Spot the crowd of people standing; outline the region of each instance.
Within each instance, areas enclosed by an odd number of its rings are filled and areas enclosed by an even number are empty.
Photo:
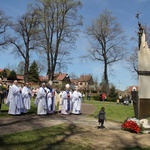
[[[58,109],[57,111],[64,115],[71,114],[81,114],[81,107],[82,99],[82,95],[79,90],[78,86],[75,87],[74,91],[71,90],[69,84],[66,84],[65,88],[67,88],[65,90],[58,93],[57,93],[56,89],[53,89],[53,83],[54,82],[50,81],[46,84],[47,83],[42,83],[40,87],[36,90],[36,92],[31,89],[31,85],[28,83],[26,83],[22,88],[18,83],[16,79],[10,87],[9,86],[9,91],[6,97],[6,99],[5,104],[9,107],[8,112],[8,114],[12,115],[16,115],[25,114],[31,109],[31,99],[33,96],[35,106],[37,107],[37,115],[41,115],[54,114],[56,111],[56,104],[59,104]]]
[[[126,96],[119,95],[117,100],[117,104],[122,104],[126,106],[129,106],[127,105],[131,104],[132,101],[129,95],[124,95]]]

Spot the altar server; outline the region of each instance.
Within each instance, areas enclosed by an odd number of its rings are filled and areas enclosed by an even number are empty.
[[[78,85],[77,87],[76,85],[75,90],[73,93],[72,106],[72,114],[81,114],[81,105],[82,99],[82,95],[79,91]]]

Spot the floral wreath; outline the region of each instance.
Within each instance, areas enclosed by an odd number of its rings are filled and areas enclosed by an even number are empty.
[[[128,120],[127,118],[121,126],[123,130],[126,130],[132,132],[139,133],[141,131],[141,127],[140,120],[136,118],[128,118]]]

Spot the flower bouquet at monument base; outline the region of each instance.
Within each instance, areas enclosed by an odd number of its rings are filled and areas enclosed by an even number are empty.
[[[127,118],[121,126],[123,130],[126,130],[131,132],[138,133],[142,130],[141,129],[140,126],[141,128],[140,120],[139,120],[136,118],[128,118],[128,120]]]

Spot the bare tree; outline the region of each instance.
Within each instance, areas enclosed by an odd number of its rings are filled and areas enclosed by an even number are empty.
[[[38,22],[38,18],[36,14],[36,11],[28,10],[28,12],[23,15],[19,18],[15,24],[13,24],[12,28],[14,31],[14,37],[13,35],[10,39],[10,43],[14,45],[14,48],[13,53],[17,54],[17,55],[22,57],[25,63],[24,70],[24,81],[27,82],[28,80],[29,71],[30,59],[31,53],[30,55],[31,50],[34,50],[36,45],[36,43],[35,45],[37,39],[35,38],[37,33]]]
[[[24,68],[25,64],[24,61],[20,61],[17,68],[17,74],[22,75],[24,75]]]
[[[7,35],[8,37],[8,32],[7,31],[11,24],[10,19],[9,21],[10,18],[6,16],[4,12],[1,10],[0,11],[0,47],[1,45],[4,49],[4,45],[5,47],[7,43],[8,45]]]
[[[138,76],[138,47],[134,47],[133,49],[132,47],[133,51],[132,52],[126,60],[127,64],[127,68],[133,75],[137,80]]]
[[[16,64],[14,64],[10,63],[12,64],[8,63],[5,68],[7,68],[9,70],[14,70],[16,72],[17,69]]]
[[[117,22],[115,17],[114,17],[110,11],[106,10],[104,10],[102,14],[94,21],[93,21],[92,25],[87,28],[86,33],[88,36],[92,38],[92,40],[90,40],[91,47],[88,51],[88,54],[84,56],[82,56],[83,60],[84,58],[88,58],[94,61],[96,61],[103,62],[104,66],[104,74],[103,78],[105,82],[105,92],[108,93],[109,91],[108,69],[108,66],[122,59],[125,55],[125,47],[124,49],[125,43],[125,36],[123,35],[123,31],[120,26]]]
[[[63,49],[59,51],[59,54],[57,59],[55,71],[58,72],[63,72],[67,71],[68,67],[67,64],[69,64],[67,63],[72,64],[72,60],[75,58],[70,57],[70,53],[71,52],[67,51],[67,49]]]
[[[37,64],[38,70],[39,75],[44,73],[45,71],[45,64],[44,64],[40,61],[39,60],[35,60],[36,64]]]
[[[47,60],[47,72],[49,79],[53,80],[53,76],[55,71],[57,67],[61,68],[64,61],[62,60],[66,61],[65,57],[68,57],[76,39],[78,31],[79,31],[78,26],[82,24],[81,19],[81,17],[77,15],[77,11],[80,6],[81,6],[81,2],[72,0],[39,0],[35,8],[39,10],[38,16],[40,16],[40,20],[41,24],[40,25],[40,29],[41,31],[39,36],[41,37],[40,43],[41,47],[41,53],[45,55]]]
[[[72,71],[69,75],[70,78],[73,79],[79,79],[79,77],[73,72]]]
[[[99,82],[98,81],[98,76],[93,76],[92,74],[93,78],[94,85],[98,86]]]

